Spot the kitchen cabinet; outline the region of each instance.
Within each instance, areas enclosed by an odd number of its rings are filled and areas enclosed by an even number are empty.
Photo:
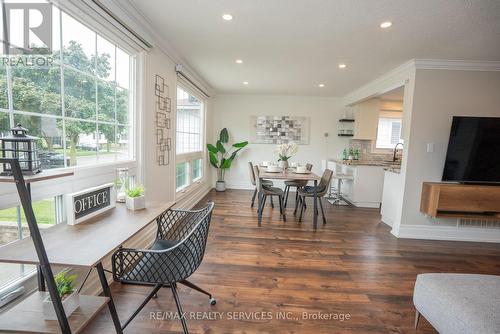
[[[384,178],[384,182],[382,198],[381,211],[381,220],[386,224],[392,227],[395,223],[399,221],[401,216],[402,196],[403,185],[402,182],[402,177],[399,172],[385,171]]]
[[[379,99],[372,99],[358,104],[353,107],[354,111],[355,120],[354,125],[354,135],[353,139],[366,140],[376,140],[380,105]]]

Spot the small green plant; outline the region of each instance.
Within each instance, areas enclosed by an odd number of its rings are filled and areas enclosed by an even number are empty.
[[[142,196],[144,193],[144,187],[140,185],[139,185],[132,187],[127,190],[127,196],[131,198],[136,198]]]
[[[54,276],[54,278],[59,295],[62,298],[71,294],[74,290],[74,282],[77,277],[77,275],[69,275],[68,277],[68,271],[63,271]]]

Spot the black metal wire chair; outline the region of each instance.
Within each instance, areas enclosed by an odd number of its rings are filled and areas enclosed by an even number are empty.
[[[150,285],[155,286],[149,295],[122,327],[125,328],[148,302],[152,298],[156,296],[161,287],[170,287],[172,291],[183,327],[184,333],[188,333],[186,319],[181,316],[183,312],[177,292],[176,283],[180,283],[208,295],[210,304],[215,305],[216,301],[210,293],[200,288],[187,280],[201,264],[205,251],[214,203],[210,201],[205,208],[198,210],[183,210],[169,209],[156,218],[158,227],[155,241],[150,249],[140,249],[120,248],[112,255],[112,271],[114,280],[127,284]]]

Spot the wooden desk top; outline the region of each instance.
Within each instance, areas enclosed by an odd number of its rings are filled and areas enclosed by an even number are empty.
[[[30,183],[42,181],[47,180],[74,175],[73,171],[50,170],[46,170],[34,175],[25,175],[24,177],[25,183]],[[15,183],[14,176],[0,176],[0,183]]]
[[[131,238],[152,222],[162,212],[172,207],[175,203],[171,202],[160,205],[149,207],[143,210],[135,211],[127,210],[124,204],[117,203],[117,207],[107,212],[92,218],[87,221],[77,225],[60,224],[40,231],[42,236],[49,261],[53,265],[80,267],[93,267],[118,247]],[[34,264],[38,264],[38,259],[31,236],[0,247],[0,262]]]
[[[259,166],[259,178],[264,179],[287,180],[293,180],[312,181],[321,179],[321,177],[316,174],[312,172],[307,174],[296,173],[289,169],[289,170],[279,172],[275,173],[266,171],[266,167]]]

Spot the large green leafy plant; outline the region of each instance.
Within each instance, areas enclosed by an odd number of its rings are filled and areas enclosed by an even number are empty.
[[[229,140],[229,136],[227,128],[223,128],[220,132],[219,136],[219,140],[217,140],[216,145],[207,144],[207,148],[209,153],[210,161],[211,165],[217,169],[217,181],[224,181],[224,175],[226,170],[229,169],[238,152],[247,145],[248,145],[248,141],[241,142],[233,144],[232,145],[228,144]]]

